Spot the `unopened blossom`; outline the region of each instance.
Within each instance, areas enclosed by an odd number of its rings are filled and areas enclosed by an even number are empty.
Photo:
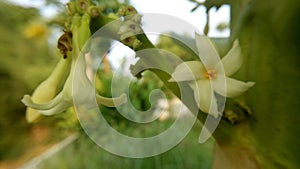
[[[69,72],[70,66],[70,59],[65,59],[61,58],[61,59],[53,71],[47,79],[40,83],[34,91],[32,95],[32,100],[37,103],[41,104],[42,103],[46,103],[53,99],[57,94],[58,92],[59,85],[67,76]],[[26,112],[26,120],[30,123],[35,121],[41,117],[41,115],[38,110],[27,107]]]
[[[61,92],[57,95],[53,99],[46,103],[41,104],[41,103],[34,102],[31,96],[27,95],[23,96],[22,102],[27,106],[36,110],[41,114],[46,115],[52,115],[60,113],[73,106],[73,97],[74,95],[79,98],[78,104],[84,104],[90,101],[94,94],[94,89],[91,83],[86,75],[86,71],[85,60],[83,56],[79,56],[77,62],[73,61],[71,71],[67,79]],[[97,94],[96,93],[95,98],[98,103],[108,107],[115,107],[120,105],[126,102],[126,95],[124,94],[117,98],[106,98]],[[80,86],[80,90],[73,90],[74,83],[77,83],[77,86]],[[79,80],[74,81],[74,76],[79,77]],[[75,71],[75,65],[78,70]],[[43,97],[47,97],[46,95]]]

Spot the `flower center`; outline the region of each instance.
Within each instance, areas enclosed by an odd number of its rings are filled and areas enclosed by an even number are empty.
[[[207,70],[206,74],[205,72],[205,77],[208,79],[212,79],[216,78],[217,74],[217,71],[213,69],[211,70]]]

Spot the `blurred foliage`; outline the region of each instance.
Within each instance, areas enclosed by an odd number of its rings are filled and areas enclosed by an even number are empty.
[[[0,122],[0,133],[2,137],[0,141],[0,159],[13,158],[20,156],[25,149],[30,143],[30,131],[34,126],[29,126],[25,120],[25,106],[20,101],[24,94],[32,92],[33,88],[47,76],[50,72],[58,58],[51,55],[48,51],[47,33],[48,31],[46,26],[39,30],[38,25],[32,23],[42,23],[41,17],[37,9],[16,6],[2,1],[0,3],[0,44],[1,42],[0,51],[0,91],[1,95],[0,102],[0,111],[1,115]]]
[[[174,148],[162,154],[152,157],[138,159],[121,157],[110,153],[100,148],[85,135],[83,135],[73,144],[67,147],[54,156],[42,162],[38,167],[42,169],[50,169],[54,168],[65,169],[80,169],[84,168],[91,169],[96,169],[100,168],[105,169],[142,169],[181,169],[185,168],[190,169],[210,169],[212,165],[214,141],[211,139],[204,144],[198,144],[198,138],[201,127],[198,122],[184,140]],[[120,126],[116,129],[124,133],[128,134],[133,132],[138,133],[139,137],[143,137],[153,132],[153,128],[146,127],[131,129],[133,128],[124,128],[124,126]],[[169,120],[155,124],[160,128],[164,128],[169,125]]]
[[[145,111],[149,109],[151,105],[149,101],[149,97],[152,91],[156,89],[159,89],[165,93],[167,99],[174,97],[171,93],[156,76],[152,72],[146,71],[141,79],[131,79],[131,82],[129,86],[129,98],[131,103],[137,111]],[[124,125],[128,127],[137,125],[135,124],[125,118],[120,114],[116,108],[111,108],[100,106],[101,111],[107,120],[111,125]],[[106,72],[102,70],[98,70],[97,74],[100,80],[96,84],[97,92],[102,95],[108,97],[112,97],[111,92],[113,73],[111,72]],[[123,112],[127,112],[129,116],[134,115],[128,107],[129,106],[119,106],[119,110]],[[126,91],[127,86],[117,86],[120,91]],[[125,81],[130,80],[130,77],[126,77],[120,76],[120,78],[126,78],[119,81]],[[157,101],[152,104],[157,105]],[[118,78],[117,76],[113,78]]]

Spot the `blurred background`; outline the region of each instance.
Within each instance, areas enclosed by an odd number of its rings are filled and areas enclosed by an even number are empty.
[[[41,1],[35,0],[22,1],[14,0],[0,1],[0,56],[1,60],[0,65],[0,132],[1,136],[0,143],[0,169],[24,167],[31,168],[83,168],[163,168],[211,168],[214,143],[213,139],[204,144],[198,144],[198,137],[201,128],[199,123],[196,123],[194,128],[180,144],[171,150],[161,155],[143,159],[133,159],[120,157],[109,153],[101,149],[88,138],[82,130],[72,109],[64,113],[42,119],[32,124],[27,123],[25,119],[25,107],[20,101],[24,94],[31,94],[36,86],[49,75],[61,56],[56,47],[56,43],[63,30],[63,22],[62,18],[66,15],[65,10],[65,3],[68,1],[50,0]],[[159,133],[170,126],[174,121],[171,115],[167,115],[154,123],[155,128],[148,126],[139,126],[130,123],[113,108],[101,107],[103,113],[110,124],[118,130],[124,133],[134,133],[139,136],[144,137]],[[149,93],[154,89],[162,89],[171,100],[172,95],[152,73],[146,72],[140,81],[133,81],[130,96],[135,107],[139,110],[147,110],[150,106],[148,99]],[[202,20],[199,14],[190,15],[190,10],[195,6],[187,1],[180,1],[186,8],[178,8],[180,5],[175,5],[182,13],[175,13],[171,3],[161,4],[160,8],[154,6],[146,8],[150,4],[157,4],[148,2],[144,4],[137,1],[132,2],[127,1],[123,3],[134,3],[138,10],[145,12],[163,12],[180,17],[191,22],[201,29],[205,26],[205,16]],[[110,86],[112,75],[112,70],[116,68],[115,65],[126,61],[123,54],[116,58],[106,58],[97,72],[99,79],[96,86],[100,94],[110,97]],[[177,53],[185,60],[192,59],[168,37],[155,37],[158,47]],[[226,18],[218,22],[219,26],[211,35],[224,37],[229,36],[228,25],[229,12],[225,9]],[[108,6],[107,10],[116,11],[119,2],[114,0],[102,1]],[[193,41],[192,37],[186,37],[189,41]],[[59,150],[53,150],[58,144]],[[204,8],[199,11],[205,13]],[[119,47],[125,51],[124,47]]]

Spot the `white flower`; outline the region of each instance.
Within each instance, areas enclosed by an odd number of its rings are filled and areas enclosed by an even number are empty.
[[[241,50],[238,41],[234,42],[233,46],[227,54],[220,61],[219,55],[212,42],[208,37],[196,34],[196,41],[198,52],[202,62],[198,61],[191,61],[182,63],[178,65],[172,75],[172,79],[168,81],[173,82],[189,81],[191,87],[194,91],[194,97],[201,111],[205,112],[217,117],[222,114],[219,112],[214,92],[215,92],[225,97],[235,97],[240,95],[251,87],[256,83],[252,82],[244,82],[228,77],[236,72],[240,68],[242,61]]]

